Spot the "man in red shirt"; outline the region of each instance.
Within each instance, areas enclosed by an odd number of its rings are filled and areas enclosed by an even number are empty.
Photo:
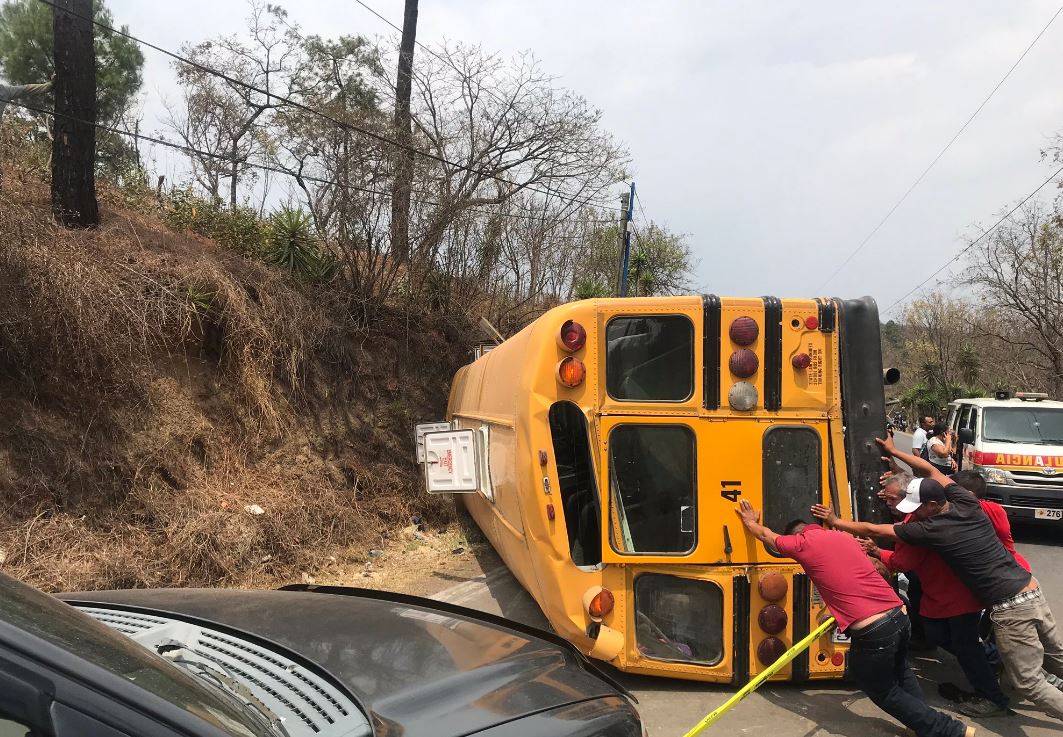
[[[1009,521],[1005,510],[998,504],[985,499],[987,487],[984,479],[981,474],[973,471],[961,471],[951,476],[954,482],[969,490],[978,498],[980,506],[988,518],[1001,542],[1006,549],[1026,571],[1031,572],[1031,567],[1027,560],[1016,550]]]
[[[907,663],[907,655],[910,627],[901,602],[891,587],[876,571],[856,540],[849,535],[796,520],[787,525],[785,535],[780,535],[760,524],[760,515],[747,500],[742,500],[736,511],[748,531],[772,549],[797,561],[806,572],[837,622],[839,629],[850,637],[849,670],[859,687],[882,709],[915,732],[918,737],[973,737],[974,729],[947,715],[930,708],[925,702],[915,677]]]
[[[898,572],[915,572],[924,586],[919,612],[924,620],[924,628],[930,642],[944,648],[955,656],[977,695],[976,699],[962,703],[958,710],[967,715],[981,717],[1010,715],[1009,700],[1002,690],[979,634],[979,626],[983,605],[940,556],[930,548],[909,545],[898,539],[893,551],[881,550],[869,539],[860,543],[868,554],[879,559],[891,570]],[[905,489],[912,479],[909,474],[896,473],[884,478],[882,491],[879,495],[893,511],[905,495]],[[903,518],[904,524],[913,520],[910,513]]]

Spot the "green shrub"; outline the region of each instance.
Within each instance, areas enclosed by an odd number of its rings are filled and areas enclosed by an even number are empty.
[[[284,268],[291,274],[313,281],[327,280],[335,272],[335,261],[331,254],[326,251],[315,235],[312,220],[309,214],[299,209],[284,207],[270,217],[268,238],[263,253],[263,259],[269,264]]]
[[[269,226],[261,220],[253,209],[245,207],[231,207],[216,200],[206,199],[194,194],[188,189],[177,189],[171,193],[168,207],[164,215],[165,222],[174,229],[193,232],[212,239],[226,247],[246,255],[257,255],[262,253],[268,236]]]

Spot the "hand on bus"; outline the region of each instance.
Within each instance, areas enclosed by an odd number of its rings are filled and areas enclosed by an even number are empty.
[[[834,525],[838,518],[831,508],[820,504],[816,504],[811,507],[811,513],[816,518],[825,521],[830,525]]]
[[[889,435],[884,439],[875,438],[875,442],[891,457],[895,456],[896,449],[892,435]]]
[[[760,512],[754,508],[748,500],[742,499],[735,511],[741,519],[744,525],[748,526],[751,524],[759,524],[760,520]]]

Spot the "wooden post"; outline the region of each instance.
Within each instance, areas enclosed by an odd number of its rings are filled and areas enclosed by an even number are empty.
[[[56,0],[53,17],[55,82],[54,87],[55,104],[53,130],[52,179],[52,214],[67,227],[88,228],[99,224],[99,216],[94,177],[95,172],[96,70],[92,0]]]
[[[410,102],[412,90],[412,68],[416,39],[416,28],[418,12],[418,0],[406,0],[398,63],[394,125],[398,142],[406,146],[412,146]],[[413,166],[413,152],[408,149],[400,149],[395,152],[395,168],[392,189],[391,247],[393,257],[400,261],[408,261],[410,256],[409,231],[409,220]]]

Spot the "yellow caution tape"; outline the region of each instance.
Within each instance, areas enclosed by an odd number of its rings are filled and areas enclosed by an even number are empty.
[[[810,646],[817,639],[825,633],[835,622],[833,617],[827,620],[814,631],[793,646],[768,668],[759,674],[719,707],[704,717],[696,726],[686,733],[685,737],[694,737],[716,722],[719,718],[779,671]]]

